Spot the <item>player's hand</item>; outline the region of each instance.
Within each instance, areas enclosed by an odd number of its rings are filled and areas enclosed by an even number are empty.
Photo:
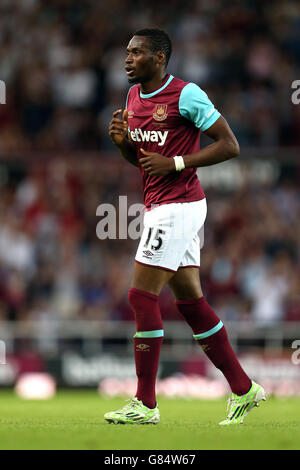
[[[145,156],[141,158],[140,157],[139,161],[141,165],[147,173],[151,176],[164,176],[174,171],[175,171],[175,164],[173,158],[167,158],[157,153],[145,151],[144,149],[141,149],[141,153]]]
[[[109,135],[112,141],[115,145],[120,146],[123,142],[128,132],[128,111],[124,110],[122,118],[122,120],[116,116],[122,113],[122,109],[117,109],[113,114],[113,118],[110,123],[109,128]]]

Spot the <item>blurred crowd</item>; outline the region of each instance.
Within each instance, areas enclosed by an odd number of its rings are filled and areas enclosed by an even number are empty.
[[[136,170],[118,158],[106,131],[113,111],[124,104],[129,85],[123,70],[126,46],[135,30],[148,26],[160,26],[169,32],[174,49],[167,71],[185,80],[195,82],[202,87],[229,122],[238,138],[241,147],[271,148],[300,145],[300,107],[291,102],[291,83],[300,76],[300,4],[298,0],[212,0],[155,2],[151,0],[2,0],[0,4],[0,79],[6,83],[6,105],[0,105],[0,154],[3,159],[16,154],[36,157],[16,164],[0,164],[0,319],[18,320],[81,319],[133,320],[127,297],[138,240],[99,240],[96,235],[97,218],[96,209],[101,202],[109,202],[118,207],[118,195],[128,195],[128,204],[141,202],[140,177]],[[205,232],[205,243],[201,261],[201,280],[206,297],[224,320],[253,320],[262,325],[273,324],[281,320],[300,320],[300,268],[299,253],[300,215],[299,177],[296,172],[293,178],[283,178],[274,185],[255,185],[226,192],[211,189],[206,192],[209,209]],[[171,292],[166,287],[159,298],[164,319],[179,320]],[[63,157],[75,152],[82,152],[77,159]],[[47,159],[48,152],[58,158]]]
[[[141,202],[139,171],[113,154],[103,164],[98,157],[70,160],[60,157],[46,162],[0,165],[0,319],[19,320],[42,320],[46,325],[53,320],[73,319],[134,320],[127,298],[138,240],[118,237],[118,222],[116,226],[117,239],[99,239],[96,233],[97,224],[105,218],[97,210],[101,203],[112,203],[116,210],[116,222],[119,220],[119,195],[127,195],[127,209],[131,204]],[[299,175],[294,171],[295,178],[282,178],[273,186],[248,185],[234,191],[222,192],[210,188],[206,192],[209,210],[205,228],[205,241],[201,259],[201,278],[204,294],[223,320],[249,320],[261,325],[271,325],[283,320],[300,322],[300,264],[299,260],[300,208]],[[164,320],[180,320],[171,291],[166,287],[160,295],[160,304]]]
[[[185,80],[195,82],[207,91],[210,97],[232,126],[242,146],[294,146],[300,143],[300,107],[291,103],[292,82],[300,77],[300,4],[298,0],[172,0],[158,3],[152,0],[2,0],[0,6],[0,77],[7,85],[6,106],[0,106],[0,127],[1,131],[0,152],[4,153],[12,150],[105,149],[112,147],[107,135],[107,125],[113,111],[124,104],[128,86],[127,79],[123,71],[126,46],[135,30],[148,26],[158,26],[167,30],[175,48],[167,71]]]

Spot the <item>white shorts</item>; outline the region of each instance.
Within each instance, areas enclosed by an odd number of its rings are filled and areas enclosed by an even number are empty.
[[[206,198],[199,201],[179,203],[164,204],[146,212],[144,216],[144,228],[137,251],[135,260],[140,263],[152,266],[160,267],[175,272],[181,267],[200,267],[200,251],[204,242],[204,223],[207,212]]]

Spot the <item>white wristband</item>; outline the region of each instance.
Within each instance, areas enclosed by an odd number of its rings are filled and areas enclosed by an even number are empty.
[[[174,160],[176,171],[182,171],[185,167],[185,165],[184,160],[182,156],[177,156],[173,157],[174,159]]]

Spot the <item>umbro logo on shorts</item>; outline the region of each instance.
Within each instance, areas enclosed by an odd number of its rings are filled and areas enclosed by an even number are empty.
[[[144,254],[143,257],[150,259],[152,258],[150,257],[154,255],[153,254],[151,251],[147,250],[143,251]]]

